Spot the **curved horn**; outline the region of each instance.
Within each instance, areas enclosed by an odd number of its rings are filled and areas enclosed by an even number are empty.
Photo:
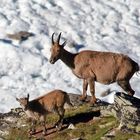
[[[61,37],[61,31],[58,37],[57,41],[58,45]]]
[[[54,44],[54,34],[56,33],[53,33],[52,36],[52,44]]]

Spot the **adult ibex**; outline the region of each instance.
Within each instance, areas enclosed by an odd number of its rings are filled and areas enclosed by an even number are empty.
[[[110,52],[102,52],[87,50],[79,52],[80,53],[73,54],[64,49],[65,44],[66,46],[66,41],[61,45],[60,43],[59,45],[61,34],[61,32],[59,35],[57,41],[54,41],[54,32],[52,35],[52,43],[51,52],[50,63],[53,64],[59,59],[61,59],[72,71],[77,77],[83,79],[83,95],[81,96],[81,100],[85,100],[87,95],[86,94],[87,89],[88,85],[89,84],[91,95],[92,95],[91,100],[91,104],[95,104],[96,100],[95,93],[95,81],[99,82],[103,84],[110,84],[114,82],[117,82],[120,87],[126,91],[129,95],[133,96],[135,92],[134,91],[131,87],[129,81],[135,72],[139,71],[139,67],[137,63],[127,56],[126,55]]]
[[[55,90],[45,94],[45,95],[35,99],[31,101],[29,101],[29,93],[27,97],[18,99],[17,97],[16,99],[20,104],[28,117],[32,120],[31,134],[35,132],[35,125],[37,120],[39,120],[41,121],[43,126],[44,126],[43,134],[45,135],[47,130],[46,127],[45,121],[46,119],[46,115],[50,112],[54,112],[58,114],[59,116],[59,121],[56,123],[58,127],[57,126],[58,130],[61,129],[63,121],[64,113],[65,112],[64,105],[66,103],[71,106],[73,105],[71,103],[69,97],[67,93],[61,90]]]

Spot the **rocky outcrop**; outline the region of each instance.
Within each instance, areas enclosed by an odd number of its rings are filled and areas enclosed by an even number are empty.
[[[118,93],[115,94],[114,111],[116,117],[120,123],[120,126],[119,126],[121,130],[134,132],[135,133],[140,133],[140,99],[139,99],[135,97],[130,96],[126,94],[118,92]]]
[[[25,117],[25,115],[22,109],[21,108],[17,108],[15,109],[11,109],[11,111],[7,113],[2,114],[1,112],[0,117],[0,139],[4,139],[2,138],[6,135],[8,135],[10,127],[11,128],[19,128],[23,125],[23,121],[19,118],[21,118]]]
[[[114,104],[110,104],[100,101],[93,107],[89,106],[88,112],[96,112],[97,110],[97,117],[94,116],[93,119],[102,119],[102,117],[107,116],[113,115],[117,118],[119,123],[120,123],[119,128],[119,129],[123,131],[127,131],[136,133],[140,133],[140,99],[127,95],[128,94],[118,92],[118,93],[115,94],[115,99]],[[16,108],[18,109],[12,109],[9,113],[1,114],[0,115],[0,137],[2,140],[3,136],[8,135],[8,130],[15,127],[18,128],[23,127],[27,125],[27,122],[25,121],[26,116],[22,109],[20,108]],[[80,101],[80,95],[73,94],[69,94],[70,98],[71,101],[75,108],[83,104],[85,104],[87,105],[90,99],[89,95],[86,101],[88,102],[86,103],[84,103]],[[106,133],[105,137],[103,137],[104,140],[109,137],[112,136],[112,132],[114,138],[115,132],[114,130],[107,134]]]

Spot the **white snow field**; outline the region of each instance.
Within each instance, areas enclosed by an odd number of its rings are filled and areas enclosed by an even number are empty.
[[[29,92],[31,99],[32,99],[44,94],[46,92],[56,89],[61,89],[70,93],[81,94],[82,92],[82,80],[78,79],[64,63],[58,60],[54,65],[50,64],[48,60],[50,56],[51,38],[52,33],[55,32],[57,36],[62,31],[62,37],[61,41],[67,40],[67,45],[64,47],[69,51],[75,53],[84,50],[109,51],[126,54],[134,60],[140,65],[140,0],[0,0],[0,112],[8,112],[11,108],[18,107],[19,105],[15,98],[26,96]],[[113,103],[114,92],[104,98],[99,97],[101,93],[109,88],[113,91],[123,91],[116,83],[109,85],[103,85],[96,82],[96,96],[111,103]],[[7,34],[12,34],[21,31],[27,31],[36,34],[24,41],[18,42],[7,37]],[[140,97],[140,74],[136,75],[130,80],[132,87],[136,92],[135,96]],[[89,90],[88,91],[88,95],[90,95]]]

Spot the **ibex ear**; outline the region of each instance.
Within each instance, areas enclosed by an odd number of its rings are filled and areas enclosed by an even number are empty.
[[[66,45],[67,41],[67,40],[60,46],[64,47]]]

